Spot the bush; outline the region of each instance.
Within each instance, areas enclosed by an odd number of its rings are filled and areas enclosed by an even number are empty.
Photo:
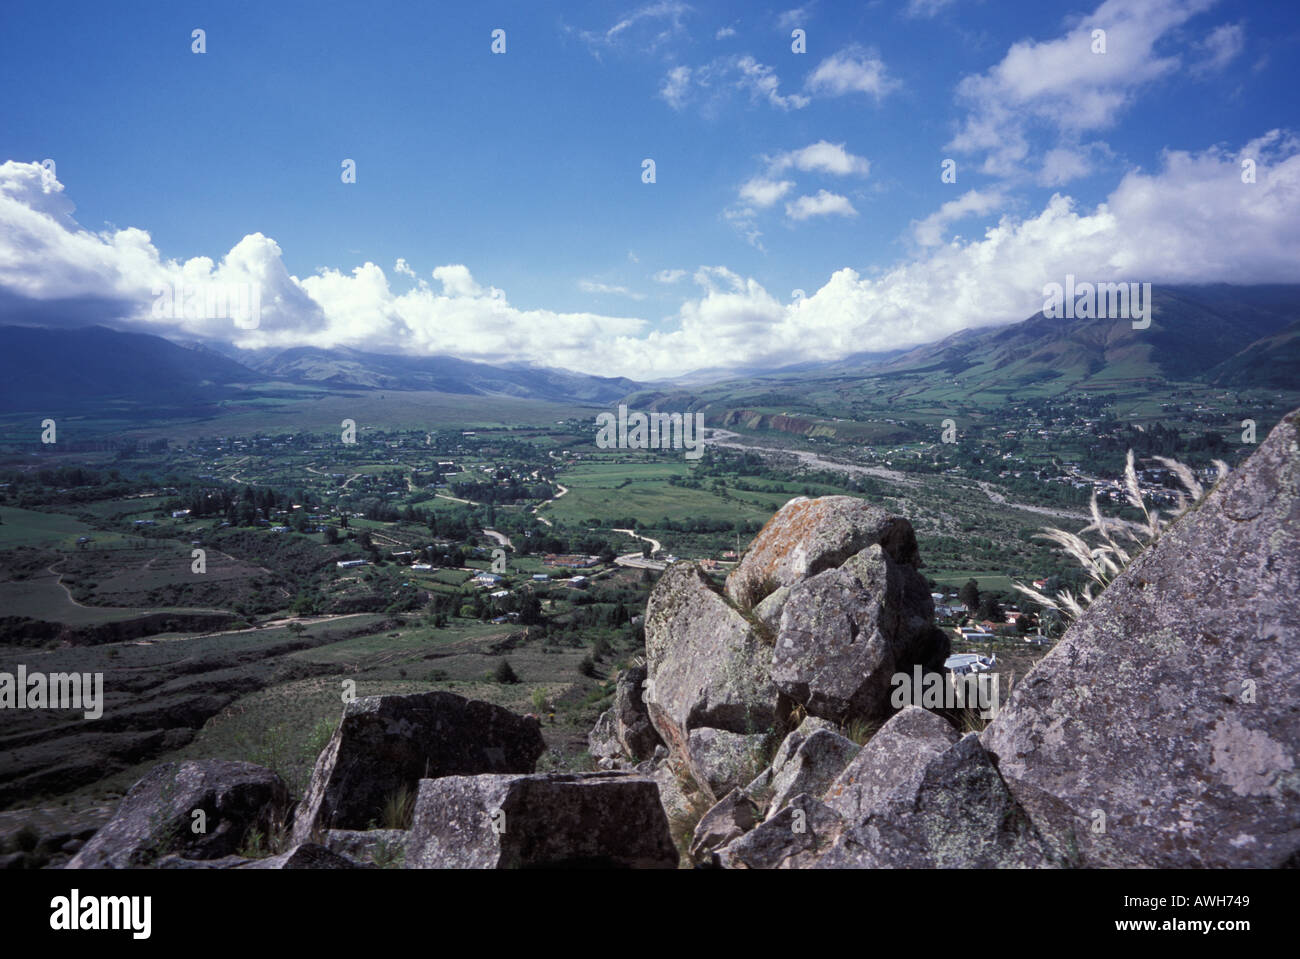
[[[518,678],[507,659],[502,659],[496,668],[493,675],[496,682],[503,684],[514,684],[519,682]]]
[[[585,656],[578,666],[579,673],[587,677],[592,677],[596,676],[596,668],[595,663],[591,656]]]

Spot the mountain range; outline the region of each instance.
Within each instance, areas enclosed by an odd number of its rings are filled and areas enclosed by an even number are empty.
[[[225,346],[182,345],[158,336],[96,326],[77,329],[0,326],[0,411],[25,412],[108,404],[123,408],[176,408],[213,405],[230,398],[278,392],[408,390],[605,405],[630,397],[647,405],[717,403],[728,398],[751,405],[765,392],[787,395],[822,384],[841,392],[857,387],[883,397],[938,392],[988,399],[1011,397],[1029,390],[1053,394],[1075,390],[1156,389],[1168,383],[1195,382],[1224,387],[1300,390],[1300,285],[1157,287],[1149,329],[1134,329],[1131,320],[1047,318],[1040,313],[1012,325],[967,330],[907,351],[867,354],[764,371],[700,370],[672,381],[650,383],[514,364],[495,365],[442,356],[408,356],[308,347],[248,352]]]

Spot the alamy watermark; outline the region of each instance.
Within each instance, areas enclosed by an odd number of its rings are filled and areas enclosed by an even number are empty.
[[[1133,319],[1133,329],[1148,329],[1151,318],[1151,283],[1076,283],[1074,274],[1067,274],[1065,284],[1049,283],[1043,287],[1044,302],[1042,312],[1045,317],[1054,319],[1095,318],[1118,319]]]
[[[195,284],[155,284],[152,290],[154,298],[152,317],[159,319],[231,319],[239,328],[256,329],[260,326],[261,312],[261,285],[257,283],[204,282]]]
[[[983,672],[965,674],[924,672],[918,664],[910,674],[905,672],[895,673],[891,678],[891,704],[896,710],[912,704],[927,709],[951,709],[969,707],[979,709],[981,718],[990,719],[997,713],[1000,703],[998,674]]]
[[[28,673],[25,665],[19,665],[16,674],[0,671],[0,709],[81,709],[86,719],[99,719],[103,714],[103,673]]]
[[[596,418],[597,431],[596,446],[601,449],[685,449],[685,459],[699,459],[703,454],[704,413],[700,412],[692,413],[628,413],[627,405],[619,404],[617,416],[609,412],[599,413]]]

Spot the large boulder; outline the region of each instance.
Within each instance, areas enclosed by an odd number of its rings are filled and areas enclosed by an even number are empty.
[[[692,731],[708,728],[744,736],[765,735],[776,724],[779,708],[778,694],[769,677],[770,648],[762,643],[745,617],[711,588],[706,576],[695,564],[676,563],[663,572],[647,603],[646,622],[647,679],[644,699],[652,724],[674,755],[689,762],[691,758],[690,738]]]
[[[848,822],[846,828],[816,865],[820,868],[1017,868],[1046,867],[1058,864],[1026,814],[1011,795],[973,732],[904,777],[859,823]]]
[[[617,735],[615,713],[614,709],[610,708],[601,713],[588,735],[588,753],[602,766],[619,764],[627,757]]]
[[[648,670],[644,665],[630,668],[622,672],[617,680],[613,710],[614,732],[626,755],[635,760],[648,760],[662,741],[653,726],[645,700],[645,684],[648,678]]]
[[[862,499],[848,496],[827,496],[813,499],[799,497],[788,502],[770,519],[750,545],[741,561],[726,579],[726,592],[734,604],[749,610],[779,588],[791,586],[818,573],[841,565],[846,559],[873,544],[879,544],[895,562],[915,566],[920,564],[914,531],[906,519],[894,516]]]
[[[220,760],[193,760],[156,766],[131,787],[118,806],[113,818],[79,850],[65,868],[127,868],[147,865],[169,854],[190,860],[209,860],[234,855],[254,829],[266,836],[286,821],[290,798],[286,785],[274,772],[251,763]]]
[[[789,758],[779,766],[773,765],[772,797],[768,806],[767,818],[771,818],[787,805],[793,797],[805,793],[819,798],[861,750],[858,744],[837,732],[825,729],[816,729],[802,741]]]
[[[455,776],[421,781],[406,856],[406,868],[518,868],[541,867],[582,868],[675,868],[678,858],[654,781],[621,773]]]
[[[356,698],[346,705],[342,720],[317,762],[308,788],[295,816],[293,838],[298,844],[332,829],[367,829],[381,817],[385,802],[405,788],[413,796],[421,779],[485,773],[531,773],[545,748],[538,722],[489,703],[469,700],[448,692]]]
[[[1009,787],[1062,855],[1086,866],[1205,867],[1273,867],[1296,862],[1300,846],[1300,475],[1300,414],[1292,413],[1278,425],[1251,458],[1180,519],[1110,584],[1016,689],[982,738]]]
[[[951,647],[947,635],[933,624],[933,602],[924,579],[913,567],[895,562],[880,545],[874,544],[847,558],[841,566],[825,570],[793,586],[783,607],[772,663],[772,679],[780,691],[805,707],[809,713],[843,723],[851,719],[878,719],[890,715],[891,677],[919,665],[928,670],[939,670]]]
[[[861,823],[870,814],[881,809],[889,795],[921,771],[927,763],[953,746],[960,738],[950,724],[935,714],[916,706],[908,705],[894,716],[868,741],[825,791],[824,800],[829,807],[851,823]]]

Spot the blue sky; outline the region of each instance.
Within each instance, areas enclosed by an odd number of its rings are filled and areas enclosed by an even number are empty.
[[[966,327],[1021,320],[1041,305],[1041,286],[1067,272],[1109,280],[1262,282],[1300,280],[1300,152],[1295,141],[1300,12],[1288,4],[1153,0],[1079,4],[937,0],[791,6],[657,1],[647,3],[404,5],[233,3],[7,6],[0,35],[0,79],[0,307],[12,321],[129,325],[180,338],[215,338],[253,348],[307,343],[540,363],[645,378],[705,367],[793,362],[925,342]],[[264,320],[252,331],[209,316],[161,323],[149,313],[153,285],[165,277],[261,283]],[[1258,162],[1257,182],[1244,185],[1237,171],[1244,157]],[[340,182],[342,160],[356,160],[356,183]],[[943,159],[956,160],[956,183],[941,182]],[[192,53],[192,29],[206,31],[206,53]],[[642,183],[643,159],[654,159],[656,183]],[[492,53],[492,30],[505,30],[505,53]],[[805,31],[806,53],[792,50],[794,29]],[[1094,52],[1094,29],[1106,30],[1106,52]],[[54,180],[33,164],[54,159]]]

